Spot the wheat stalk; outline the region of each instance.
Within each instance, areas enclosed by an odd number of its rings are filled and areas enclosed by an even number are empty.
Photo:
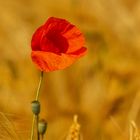
[[[78,115],[74,115],[73,120],[73,122],[71,126],[68,134],[66,140],[80,140],[81,139],[80,136],[80,124],[78,122]]]
[[[130,124],[130,140],[140,140],[140,134],[138,129],[134,121],[131,121]]]

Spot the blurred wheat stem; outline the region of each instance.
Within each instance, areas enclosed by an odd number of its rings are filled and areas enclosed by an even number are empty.
[[[44,136],[45,135],[41,135],[41,140],[43,140]]]
[[[37,90],[36,95],[36,96],[35,100],[38,101],[39,97],[39,95],[40,91],[43,78],[43,71],[41,71],[40,78]],[[35,119],[38,124],[38,119],[39,119],[37,114],[37,118],[35,114],[34,113],[32,121],[31,136],[30,140],[33,140],[34,135],[34,131],[35,121]],[[37,136],[38,140],[39,140],[38,132],[37,131]],[[37,123],[37,127],[38,129],[38,125]]]

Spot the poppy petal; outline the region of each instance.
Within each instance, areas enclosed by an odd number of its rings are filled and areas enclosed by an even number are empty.
[[[43,28],[45,27],[42,26],[38,28],[33,35],[31,43],[32,50],[40,50],[40,41],[43,35],[43,31],[44,29]]]
[[[67,54],[75,55],[78,57],[76,58],[83,56],[87,53],[87,48],[83,47],[78,50],[74,52],[73,52]]]
[[[50,31],[51,32],[57,32],[61,33],[65,31],[69,25],[73,25],[71,24],[67,21],[64,19],[57,18],[51,17],[50,17],[44,25],[44,30],[45,28],[46,32]]]
[[[76,51],[82,47],[80,46],[85,46],[85,40],[84,36],[78,28],[74,25],[70,23],[64,19],[57,18],[51,17],[47,20],[47,21],[45,26],[47,33],[49,29],[49,32],[57,32],[61,33],[62,36],[67,39],[69,46],[66,52],[66,53],[70,53]]]
[[[78,50],[82,47],[80,46],[85,46],[85,39],[83,35],[80,31],[79,29],[74,26],[72,28],[68,28],[70,29],[62,35],[66,38],[67,38],[68,43],[69,45],[68,49],[66,53],[70,53]]]
[[[33,62],[34,62],[41,71],[49,72],[52,71],[63,69],[69,66],[77,60],[80,56],[79,54],[78,56],[74,54],[58,54],[50,52],[36,51],[32,51],[32,54],[31,54]],[[80,52],[84,54],[84,52],[82,51]],[[81,55],[82,57],[82,54]]]

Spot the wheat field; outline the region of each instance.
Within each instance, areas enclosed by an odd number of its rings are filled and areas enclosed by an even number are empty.
[[[86,47],[89,49],[87,55],[67,69],[60,71],[46,73],[43,82],[40,99],[41,103],[41,117],[46,119],[48,123],[47,133],[44,140],[131,140],[139,140],[140,112],[140,0],[39,0],[0,0],[0,13],[1,17],[0,28],[0,110],[0,140],[29,140],[30,136],[32,115],[31,110],[31,102],[34,98],[39,78],[39,72],[34,65],[31,60],[30,54],[31,50],[30,45],[32,35],[36,28],[45,22],[48,17],[52,16],[64,18],[68,20],[80,28],[85,35],[86,39]],[[68,138],[71,132],[76,129],[81,137],[76,139]],[[74,125],[75,126],[71,131],[71,126],[73,123],[73,115],[78,114],[78,124]]]

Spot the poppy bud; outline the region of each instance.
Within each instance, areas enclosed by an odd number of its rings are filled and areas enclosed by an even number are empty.
[[[32,112],[36,115],[38,115],[40,112],[40,105],[39,101],[35,101],[37,100],[33,101],[32,100],[31,106],[32,104]]]
[[[43,119],[41,119],[38,124],[38,130],[39,134],[44,135],[46,131],[47,127],[47,124],[45,120]]]

